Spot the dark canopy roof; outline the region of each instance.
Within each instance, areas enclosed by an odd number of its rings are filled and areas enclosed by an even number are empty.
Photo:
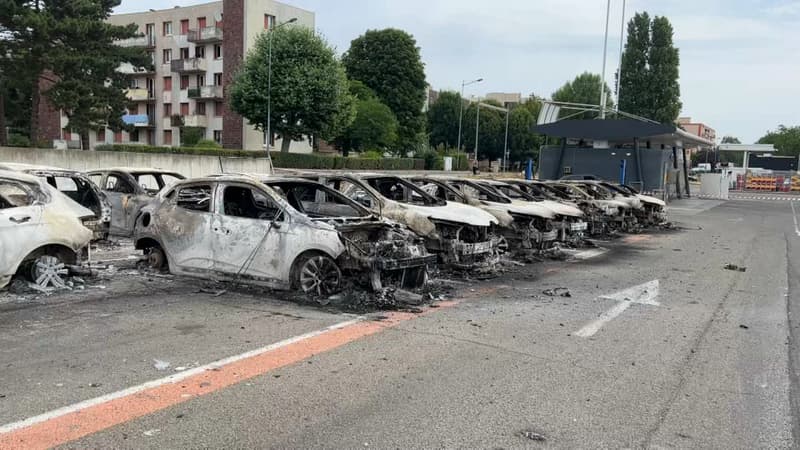
[[[571,119],[535,126],[532,131],[540,134],[555,137],[578,139],[613,141],[617,142],[621,141],[628,142],[634,139],[656,141],[674,145],[690,147],[695,146],[713,146],[713,142],[688,133],[674,126],[641,121],[632,119],[582,120]]]

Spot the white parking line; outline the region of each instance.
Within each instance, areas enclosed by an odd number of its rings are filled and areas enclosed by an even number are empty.
[[[590,337],[597,333],[604,325],[620,315],[634,303],[656,306],[661,305],[655,300],[659,294],[659,280],[653,280],[653,281],[629,288],[610,295],[598,297],[604,299],[617,300],[619,303],[607,311],[603,312],[599,317],[582,328],[575,333],[576,336],[586,338]]]
[[[175,383],[179,381],[205,372],[209,370],[214,370],[232,363],[266,353],[325,333],[334,330],[345,328],[364,319],[360,318],[341,322],[319,330],[310,332],[250,351],[223,359],[159,379],[154,380],[135,386],[60,408],[35,416],[16,422],[6,424],[0,427],[0,434],[8,433],[72,413],[76,412],[120,398],[124,397],[170,383]]]
[[[798,237],[800,237],[800,226],[798,221],[798,217],[795,209],[794,202],[791,203],[791,206],[793,214],[793,218],[795,229],[795,231]]]

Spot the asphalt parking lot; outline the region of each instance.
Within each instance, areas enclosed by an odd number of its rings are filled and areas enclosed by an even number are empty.
[[[797,228],[797,206],[784,202],[690,200],[672,203],[670,213],[675,229],[628,235],[599,243],[599,248],[574,251],[566,260],[507,266],[506,273],[485,281],[447,279],[445,300],[416,312],[360,312],[287,300],[286,293],[213,285],[195,280],[137,272],[123,249],[102,256],[116,267],[79,291],[49,295],[0,293],[0,448],[133,448],[412,448],[453,447],[510,448],[547,446],[557,448],[793,448],[799,440],[797,379],[800,353],[794,332],[800,300],[800,232]]]

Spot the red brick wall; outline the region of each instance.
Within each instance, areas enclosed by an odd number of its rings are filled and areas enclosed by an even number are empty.
[[[227,103],[228,95],[228,87],[243,58],[244,52],[244,0],[224,0],[223,5],[224,30],[223,53],[223,87]],[[243,118],[231,110],[229,102],[224,109],[223,120],[222,143],[225,148],[241,149],[244,145],[243,136]]]
[[[43,141],[50,145],[54,139],[60,139],[60,110],[54,109],[44,94],[54,83],[50,80],[44,78],[40,78],[39,85],[39,89],[42,94],[40,100],[37,111],[39,122],[37,141]],[[52,75],[48,75],[50,78]]]

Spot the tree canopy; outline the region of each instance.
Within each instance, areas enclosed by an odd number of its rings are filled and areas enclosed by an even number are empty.
[[[0,40],[0,76],[25,81],[26,86],[17,92],[30,92],[31,102],[30,136],[33,141],[39,137],[37,110],[41,100],[39,82],[42,76],[54,84],[44,93],[55,107],[64,110],[69,118],[69,127],[79,132],[84,143],[88,143],[88,133],[90,129],[107,126],[116,131],[125,127],[121,118],[125,111],[126,100],[124,90],[126,78],[116,70],[125,62],[139,67],[148,64],[147,53],[141,48],[114,46],[116,40],[138,36],[137,25],[117,26],[105,22],[120,0],[87,1],[83,0],[0,0],[0,30],[4,38]],[[1,82],[0,90],[7,89],[8,83]]]
[[[426,85],[424,68],[415,39],[405,31],[390,28],[381,30],[371,30],[352,41],[349,49],[342,58],[350,79],[359,80],[376,93],[377,97],[393,111],[399,123],[398,136],[398,151],[413,150],[424,138],[425,119],[422,109],[426,95]]]
[[[332,139],[341,134],[355,119],[355,102],[348,89],[348,83],[343,66],[336,58],[333,50],[323,38],[310,29],[297,26],[279,28],[261,33],[257,39],[230,87],[230,103],[233,110],[240,114],[260,130],[266,130],[267,105],[271,94],[271,130],[283,139],[281,151],[288,152],[292,140],[299,140],[308,136],[319,136],[326,139]],[[267,56],[270,37],[272,41],[272,80],[271,93],[268,89],[268,65]]]
[[[377,150],[382,153],[393,146],[397,139],[398,122],[391,109],[380,101],[373,91],[357,80],[351,80],[349,84],[349,90],[356,102],[356,112],[355,119],[335,141],[337,147],[343,151],[344,156],[348,155],[350,150],[361,151]]]
[[[657,16],[651,20],[647,12],[635,14],[628,24],[628,35],[621,66],[620,91],[618,97],[620,110],[645,117],[666,124],[673,124],[678,117],[682,106],[680,99],[679,70],[680,61],[679,51],[673,44],[674,29],[667,18]]]
[[[772,144],[779,152],[778,156],[800,156],[800,126],[794,126],[788,127],[784,125],[780,125],[777,130],[770,131],[757,142],[760,144]]]
[[[602,81],[600,75],[588,72],[584,72],[571,81],[569,81],[552,94],[552,100],[562,102],[577,103],[595,105],[599,105],[600,101],[600,88]],[[586,112],[572,118],[593,118],[593,113]],[[607,84],[603,84],[607,97],[610,97],[611,91]],[[609,98],[607,104],[608,109],[614,107],[613,101]],[[569,111],[562,111],[561,116],[563,117],[572,113]]]
[[[458,92],[450,91],[441,91],[436,101],[430,108],[427,114],[428,121],[429,143],[434,147],[444,146],[446,148],[456,148],[458,141],[458,124],[462,98]],[[463,128],[462,130],[462,140],[463,138]]]

